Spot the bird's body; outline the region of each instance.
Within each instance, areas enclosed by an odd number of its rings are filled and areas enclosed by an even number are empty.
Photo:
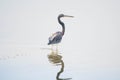
[[[48,45],[52,44],[56,44],[61,42],[62,38],[63,37],[62,32],[59,31],[57,32],[53,34],[51,34],[53,35],[49,37],[49,41]]]
[[[62,27],[62,31],[57,31],[56,33],[52,34],[53,35],[49,37],[49,40],[48,45],[56,44],[60,43],[65,32],[65,27],[64,23],[60,20],[62,17],[72,17],[74,16],[69,16],[62,14],[61,13],[58,17],[58,21],[59,23]]]

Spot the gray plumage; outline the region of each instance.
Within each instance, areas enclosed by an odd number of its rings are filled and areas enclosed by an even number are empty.
[[[60,43],[65,32],[65,27],[64,23],[60,20],[62,17],[72,17],[74,16],[63,15],[65,14],[60,14],[58,17],[58,21],[59,23],[62,27],[62,32],[59,31],[55,33],[51,36],[50,35],[48,45],[55,44],[56,44]]]
[[[49,41],[48,45],[52,44],[56,44],[61,42],[62,38],[63,37],[62,32],[57,32],[55,33],[51,36],[49,37]]]

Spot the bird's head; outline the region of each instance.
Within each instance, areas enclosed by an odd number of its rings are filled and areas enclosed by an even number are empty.
[[[61,17],[59,18],[64,17],[69,17],[73,18],[73,16],[66,15],[62,14],[61,14],[57,17]]]

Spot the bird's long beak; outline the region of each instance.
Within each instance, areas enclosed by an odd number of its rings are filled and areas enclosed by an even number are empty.
[[[75,16],[64,15],[64,17],[69,17],[73,18]]]

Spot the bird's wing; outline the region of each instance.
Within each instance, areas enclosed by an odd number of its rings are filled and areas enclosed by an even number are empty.
[[[56,35],[57,37],[57,34],[55,33],[53,34],[51,34],[53,35],[49,37],[49,40],[52,41],[53,40]]]
[[[55,39],[61,39],[62,37],[62,35],[61,34],[56,32],[57,33],[51,34],[53,35],[49,37],[49,40],[52,41]]]

